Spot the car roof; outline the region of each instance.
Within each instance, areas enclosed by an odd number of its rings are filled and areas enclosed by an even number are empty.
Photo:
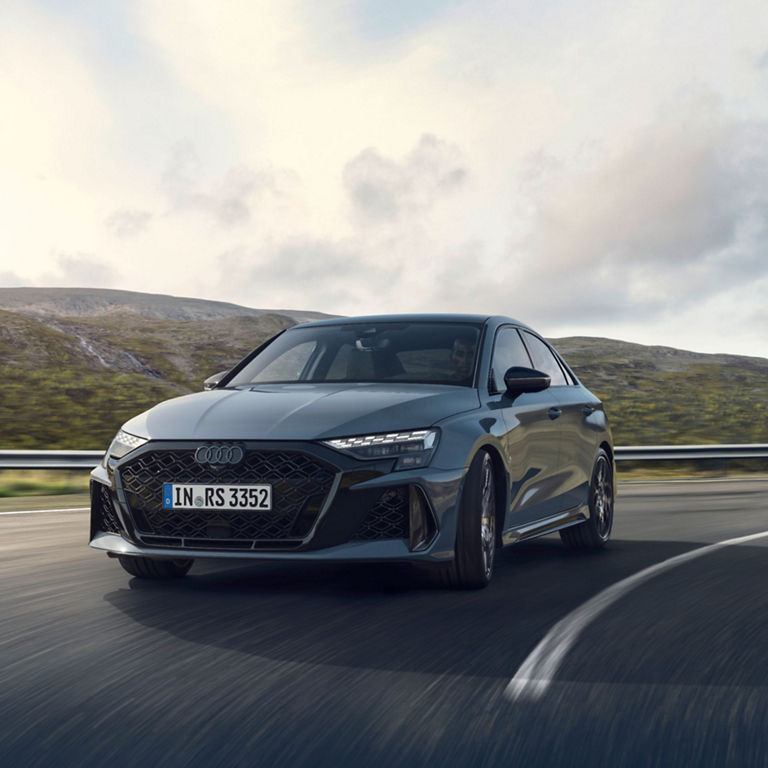
[[[293,328],[367,323],[410,322],[439,323],[468,323],[483,324],[491,322],[495,325],[511,323],[524,328],[529,328],[526,324],[505,316],[472,314],[448,313],[431,313],[417,314],[400,314],[340,317],[307,322],[298,324]]]

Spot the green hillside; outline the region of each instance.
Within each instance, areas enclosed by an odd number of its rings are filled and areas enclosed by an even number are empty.
[[[600,338],[575,337],[551,340],[583,383],[604,401],[613,429],[616,445],[732,443],[768,443],[768,359],[742,356],[701,354],[659,346],[647,346]]]
[[[163,399],[200,390],[205,377],[228,368],[264,340],[311,313],[278,314],[210,302],[158,297],[138,305],[140,310],[129,311],[123,293],[80,289],[75,298],[62,289],[4,289],[0,304],[13,309],[0,311],[0,374],[4,383],[0,400],[0,448],[42,448],[103,449],[123,421]],[[663,347],[653,347],[600,338],[576,337],[552,340],[582,381],[604,400],[618,445],[768,442],[768,359],[700,354]],[[28,308],[22,300],[35,298]]]
[[[229,368],[247,352],[294,321],[287,317],[267,314],[257,317],[239,317],[206,321],[150,320],[142,317],[110,315],[99,318],[42,319],[0,310],[0,375],[4,384],[0,405],[0,448],[40,448],[103,449],[123,422],[161,400],[202,389],[202,380],[215,372]]]

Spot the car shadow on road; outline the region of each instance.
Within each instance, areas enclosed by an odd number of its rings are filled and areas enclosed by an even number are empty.
[[[701,545],[688,542],[614,540],[604,551],[576,553],[567,550],[557,538],[549,537],[500,551],[492,584],[482,591],[457,592],[432,586],[405,567],[367,564],[256,564],[208,563],[182,580],[167,582],[130,581],[127,588],[107,593],[104,598],[133,622],[181,638],[190,643],[233,650],[255,657],[302,663],[446,674],[509,677],[554,623],[604,588],[652,564]]]

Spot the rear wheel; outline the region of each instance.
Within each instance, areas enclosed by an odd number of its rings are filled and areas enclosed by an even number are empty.
[[[457,589],[476,589],[485,587],[491,581],[496,545],[496,512],[494,468],[490,454],[480,450],[473,460],[466,478],[460,506],[454,560],[441,574],[443,583]]]
[[[560,531],[560,535],[563,542],[572,549],[593,549],[601,547],[608,541],[612,529],[614,502],[614,483],[612,463],[605,450],[600,449],[594,464],[589,490],[589,519],[583,523]]]
[[[136,578],[155,579],[171,579],[185,576],[193,563],[193,559],[176,559],[170,560],[156,559],[139,556],[119,556],[119,561],[124,570]]]

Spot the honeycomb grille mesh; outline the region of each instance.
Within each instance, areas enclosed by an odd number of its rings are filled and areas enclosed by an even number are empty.
[[[101,525],[100,530],[111,533],[120,533],[121,527],[113,506],[112,497],[112,493],[106,485],[99,484],[99,498],[97,502],[100,506],[101,518]]]
[[[353,539],[369,541],[375,540],[408,538],[409,534],[408,488],[406,486],[387,489],[370,510]]]
[[[218,466],[199,464],[194,460],[194,449],[146,452],[124,465],[119,471],[126,498],[139,534],[179,538],[243,540],[281,540],[302,537],[310,530],[331,488],[335,474],[335,468],[306,454],[287,451],[247,451],[244,459],[239,464]],[[272,511],[184,509],[180,510],[164,509],[162,505],[162,485],[169,482],[195,484],[246,484],[269,483],[272,487]]]

